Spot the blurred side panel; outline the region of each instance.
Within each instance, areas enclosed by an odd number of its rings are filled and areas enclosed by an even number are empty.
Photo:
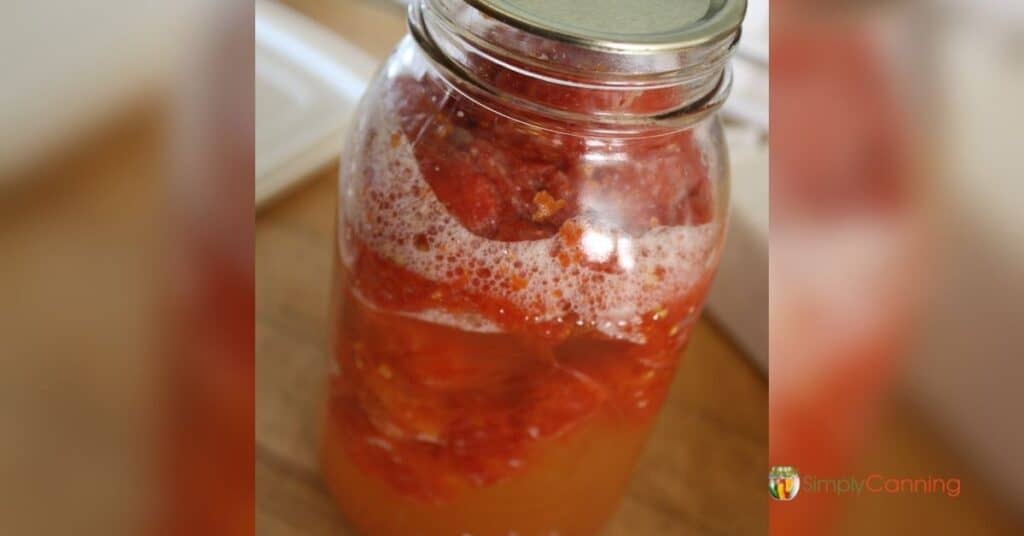
[[[155,345],[159,328],[155,315],[166,274],[166,239],[161,214],[166,205],[166,81],[173,71],[176,55],[167,44],[170,29],[182,19],[174,7],[146,12],[128,1],[116,2],[6,2],[0,21],[0,188],[0,534],[135,534],[144,528],[144,513],[152,500],[151,460],[155,445]]]
[[[212,3],[187,44],[188,67],[178,81],[174,108],[173,169],[171,219],[175,252],[165,353],[167,429],[164,474],[170,493],[164,504],[162,535],[240,536],[254,533],[254,278],[253,269],[254,195],[254,39],[252,3],[233,1]]]
[[[7,2],[0,10],[0,276],[0,535],[250,534],[252,530],[252,40],[252,6],[239,1],[178,1]]]
[[[917,121],[928,94],[913,82],[924,60],[912,26],[913,6],[902,3],[813,2],[798,0],[775,0],[771,12],[770,313],[770,460],[773,465],[796,467],[805,485],[793,502],[773,502],[771,509],[771,534],[818,535],[835,533],[845,505],[844,497],[810,490],[811,478],[834,479],[850,477],[865,444],[871,440],[876,418],[894,383],[896,371],[904,363],[920,294],[926,290],[930,275],[924,252],[926,239],[922,199],[928,186],[920,155],[924,141]]]
[[[908,393],[934,420],[939,433],[998,489],[998,502],[1013,509],[1024,520],[1024,425],[1024,391],[1024,213],[1024,136],[1024,3],[1010,0],[946,0],[933,7],[930,30],[939,100],[933,114],[938,141],[932,160],[943,171],[935,188],[934,249],[936,284],[926,301],[922,338],[907,378]]]
[[[771,464],[795,466],[808,485],[813,479],[864,479],[873,473],[895,478],[956,480],[957,493],[914,491],[835,494],[804,487],[793,502],[771,504],[772,534],[1020,534],[1024,525],[1024,479],[1021,381],[1024,377],[1021,305],[1024,301],[1024,238],[1022,231],[1020,136],[1024,87],[1024,13],[1019,2],[946,0],[937,2],[859,2],[776,0],[772,4],[771,57],[770,410]]]

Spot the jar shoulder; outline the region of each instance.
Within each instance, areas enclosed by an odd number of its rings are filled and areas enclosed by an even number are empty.
[[[467,229],[480,236],[511,241],[552,237],[569,219],[585,213],[633,233],[663,225],[699,225],[724,218],[719,212],[720,199],[727,191],[728,160],[720,122],[713,116],[685,130],[642,136],[587,131],[570,124],[554,129],[505,113],[460,92],[426,66],[402,59],[406,48],[400,47],[375,81],[365,99],[344,156],[343,179],[356,185],[384,173],[401,171],[416,176]]]

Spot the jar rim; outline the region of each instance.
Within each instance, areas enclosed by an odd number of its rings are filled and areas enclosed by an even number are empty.
[[[557,2],[539,2],[527,0],[447,0],[465,3],[484,14],[511,26],[529,33],[591,50],[621,54],[647,54],[680,51],[717,42],[738,32],[747,10],[747,0],[676,0],[669,2],[654,0],[631,0],[627,7],[620,2],[590,9],[582,9]],[[678,11],[671,13],[663,13],[669,5]],[[440,7],[446,0],[433,0]]]
[[[642,85],[647,87],[685,83],[687,79],[716,77],[736,48],[742,33],[741,23],[745,12],[746,0],[737,0],[742,6],[735,19],[735,25],[723,32],[709,33],[697,40],[665,42],[650,46],[636,42],[615,44],[607,41],[584,42],[566,34],[548,35],[552,33],[521,22],[511,23],[478,8],[477,4],[495,0],[413,0],[410,4],[410,25],[415,24],[419,13],[427,14],[450,35],[494,57],[507,58],[535,72],[545,71],[580,82],[589,79],[603,86],[625,85],[630,86]],[[735,0],[706,0],[730,2]]]

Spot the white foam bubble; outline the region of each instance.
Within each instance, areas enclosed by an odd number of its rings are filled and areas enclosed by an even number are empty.
[[[654,311],[689,291],[707,273],[707,260],[715,247],[720,224],[710,223],[694,226],[659,226],[635,236],[581,213],[565,223],[578,226],[582,233],[578,244],[568,244],[561,233],[542,240],[503,242],[480,237],[465,229],[438,199],[420,171],[411,146],[394,120],[378,129],[363,158],[369,172],[362,176],[352,176],[342,205],[343,216],[357,238],[376,253],[431,281],[453,283],[461,279],[467,290],[505,299],[540,322],[557,321],[569,313],[611,336],[643,343],[637,329],[643,313]],[[440,310],[417,313],[418,318],[475,331],[491,331],[497,327],[482,318],[462,318]],[[590,262],[603,263],[615,258],[619,270],[602,270],[582,264],[564,265],[552,252],[575,250]],[[351,266],[353,253],[340,236],[342,260]]]
[[[413,313],[402,313],[402,315],[426,322],[438,324],[456,326],[465,331],[469,331],[481,333],[498,333],[504,331],[501,326],[479,315],[468,313],[462,313],[456,314],[440,309],[427,309],[429,310],[420,311]]]

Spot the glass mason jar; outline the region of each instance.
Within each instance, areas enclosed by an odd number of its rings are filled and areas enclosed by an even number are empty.
[[[738,38],[745,0],[607,3],[589,12],[529,0],[417,0],[409,10],[410,31],[370,85],[342,159],[333,304],[334,343],[320,454],[327,483],[351,523],[367,535],[424,536],[593,535],[612,514],[672,381],[679,355],[699,314],[718,261],[727,216],[728,162],[717,112],[731,87],[727,61]]]

